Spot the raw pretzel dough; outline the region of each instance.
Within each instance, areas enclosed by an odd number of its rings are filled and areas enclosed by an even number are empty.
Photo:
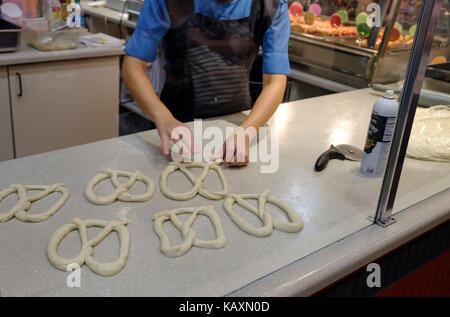
[[[301,218],[290,206],[270,195],[269,191],[266,191],[260,195],[256,194],[244,194],[238,195],[234,194],[230,194],[225,198],[224,205],[225,210],[235,224],[244,231],[256,237],[265,237],[271,235],[274,229],[290,233],[299,232],[303,227],[303,222]],[[233,210],[234,203],[236,203],[242,207],[253,213],[263,222],[263,227],[257,228],[247,222],[237,215]],[[280,222],[273,219],[269,212],[266,211],[266,206],[267,202],[277,206],[285,212],[290,222]],[[252,205],[245,201],[245,199],[258,199],[258,207],[257,209]]]
[[[119,200],[125,202],[144,202],[149,200],[153,197],[155,190],[155,185],[153,181],[139,171],[132,173],[118,170],[104,169],[102,172],[94,177],[89,181],[85,190],[85,197],[90,202],[97,205],[108,205],[113,203],[114,201]],[[96,185],[107,178],[111,178],[112,183],[116,188],[114,192],[108,196],[102,197],[97,196],[94,192],[93,189]],[[134,185],[137,180],[144,182],[147,186],[147,192],[140,195],[133,195],[128,192],[130,188]],[[118,177],[120,176],[129,177],[128,181],[124,183],[120,183]]]
[[[155,232],[160,239],[161,243],[160,249],[163,254],[169,257],[178,257],[187,253],[193,245],[198,247],[205,248],[216,249],[223,248],[226,244],[226,238],[223,230],[221,221],[218,214],[212,206],[202,206],[204,207],[190,208],[182,208],[174,210],[161,212],[154,215],[153,218],[154,223],[153,226]],[[191,227],[199,215],[203,215],[208,216],[214,226],[216,233],[216,239],[207,241],[201,240],[197,238],[197,232]],[[171,221],[177,229],[181,231],[184,240],[180,245],[172,246],[168,237],[163,228],[163,223],[169,220]],[[183,223],[176,215],[188,213],[193,215]]]
[[[128,221],[122,221],[114,220],[110,221],[100,220],[83,220],[76,218],[68,224],[61,227],[54,233],[49,242],[47,250],[47,255],[50,262],[54,267],[65,272],[69,264],[77,263],[80,267],[85,264],[94,272],[103,276],[111,276],[120,272],[126,264],[129,252],[130,240],[130,235],[126,225]],[[112,231],[116,231],[118,235],[120,243],[120,253],[119,257],[115,262],[109,263],[100,263],[94,260],[92,256],[94,251],[94,247],[107,237]],[[78,230],[80,235],[82,245],[80,254],[76,257],[71,259],[63,258],[58,255],[57,249],[62,240],[73,230]],[[87,228],[91,227],[102,227],[104,228],[93,240],[88,240]]]
[[[14,193],[18,194],[18,200],[15,206],[7,213],[0,213],[0,223],[4,223],[14,217],[25,222],[41,222],[47,220],[59,210],[66,202],[69,196],[69,190],[62,184],[55,184],[51,186],[24,186],[17,184],[13,184],[6,189],[0,192],[0,202],[6,197]],[[62,193],[62,197],[46,212],[38,214],[29,214],[26,212],[30,209],[32,201],[33,202],[41,199],[54,192],[58,192]],[[28,190],[41,190],[43,191],[30,196],[26,195]]]
[[[446,162],[450,162],[450,106],[437,106],[425,109],[419,108],[416,114],[407,151],[407,156],[418,159]]]
[[[161,191],[168,198],[176,200],[188,200],[193,198],[198,194],[199,194],[208,199],[215,200],[219,200],[224,198],[228,192],[228,184],[218,162],[200,163],[202,162],[180,163],[171,162],[163,172],[161,176]],[[170,175],[179,169],[184,174],[185,174],[194,186],[188,193],[176,193],[169,190],[167,186],[167,180]],[[222,183],[223,190],[218,192],[209,191],[204,188],[204,181],[207,176],[210,169],[212,169],[216,171]],[[187,169],[194,167],[200,167],[204,169],[198,179]]]

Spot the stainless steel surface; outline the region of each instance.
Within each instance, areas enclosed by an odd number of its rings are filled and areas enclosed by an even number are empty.
[[[142,8],[143,2],[142,0],[129,0],[127,6],[127,11],[129,15],[129,20],[133,21],[137,21],[139,17],[141,8]]]
[[[410,50],[402,50],[393,52],[389,51],[381,58],[379,59],[377,64],[373,66],[372,83],[391,83],[399,81],[404,80],[410,57]],[[437,40],[432,42],[434,43],[431,49],[432,56],[436,56],[440,55],[449,57],[450,50],[448,46],[441,47],[442,43]]]
[[[367,87],[374,83],[380,83],[384,84],[396,82],[404,79],[411,51],[410,46],[399,46],[394,50],[388,49],[389,39],[395,22],[397,21],[402,0],[383,1],[383,4],[389,3],[393,9],[387,12],[387,6],[382,6],[382,20],[386,22],[385,29],[379,50],[371,49],[378,38],[379,28],[374,28],[372,34],[368,40],[368,48],[360,48],[357,43],[361,38],[354,36],[334,36],[328,37],[303,34],[291,31],[291,43],[289,54],[292,64],[292,68],[357,88]],[[449,58],[448,39],[436,37],[432,50],[432,55],[437,56],[441,55]]]
[[[306,72],[356,88],[363,88],[375,83],[390,83],[397,82],[404,79],[410,55],[410,50],[387,51],[381,58],[377,51],[353,46],[358,37],[347,37],[323,38],[312,36],[313,35],[292,33],[291,37],[290,58],[292,62],[292,69]],[[441,47],[440,41],[435,41],[432,50],[434,57],[439,55],[446,56],[449,54],[448,47]]]
[[[440,104],[438,105],[446,104],[450,104],[450,94],[449,96],[450,88],[450,82],[446,82],[441,80],[437,80],[430,78],[425,78],[423,84],[423,88],[427,90],[449,95],[448,100],[444,102],[438,103]],[[422,93],[421,96],[422,98]]]
[[[334,92],[341,92],[354,90],[355,88],[338,82],[321,77],[312,74],[307,72],[301,71],[291,66],[291,74],[287,76],[289,79],[293,79],[319,87]]]
[[[321,38],[306,34],[291,33],[290,40],[292,44],[289,50],[289,56],[291,61],[293,61],[292,68],[306,71],[318,76],[324,77],[350,86],[360,88],[367,87],[369,83],[369,79],[367,73],[374,61],[376,56],[376,51],[362,48],[344,45],[329,39]],[[300,64],[297,67],[296,63]]]
[[[398,117],[392,140],[392,144],[383,181],[383,183],[375,217],[375,221],[383,225],[390,224],[394,204],[405,158],[407,148],[412,127],[425,73],[425,69],[428,63],[430,51],[433,41],[433,35],[437,23],[442,2],[441,0],[432,0],[423,2],[415,39],[401,99],[400,104]]]
[[[318,155],[331,144],[351,144],[363,146],[373,104],[380,97],[369,89],[365,89],[289,103],[281,105],[268,125],[279,132],[279,170],[273,174],[260,174],[261,163],[254,163],[243,169],[223,169],[231,191],[238,193],[257,193],[267,189],[275,196],[291,205],[303,218],[306,227],[298,234],[288,234],[276,231],[270,237],[261,239],[249,236],[236,227],[223,210],[223,201],[208,201],[201,197],[185,202],[177,202],[166,199],[158,188],[151,202],[132,204],[118,202],[108,206],[93,206],[84,199],[83,192],[88,180],[103,168],[116,168],[126,170],[140,170],[157,182],[168,161],[161,153],[155,131],[113,139],[11,161],[0,163],[0,189],[13,183],[38,184],[65,183],[72,194],[66,205],[45,223],[29,224],[13,220],[0,226],[0,288],[4,296],[34,295],[83,296],[143,296],[147,295],[170,296],[218,296],[225,295],[262,279],[291,263],[304,259],[330,245],[342,245],[342,239],[372,224],[366,217],[374,214],[381,181],[359,176],[359,162],[332,161],[326,173],[316,174],[312,168]],[[68,288],[65,283],[68,274],[54,269],[48,262],[45,252],[50,237],[56,229],[74,217],[112,219],[124,212],[128,215],[131,238],[131,250],[127,265],[121,273],[111,278],[98,277],[85,267],[81,269],[82,288]],[[217,208],[229,243],[222,250],[206,250],[194,248],[186,255],[178,259],[168,259],[159,252],[159,241],[151,227],[151,218],[154,213],[183,206],[194,206],[210,204]],[[450,180],[450,169],[444,164],[407,159],[405,169],[409,171],[397,198],[395,210],[399,211],[448,188]],[[96,260],[113,261],[118,249],[116,240],[111,235],[95,253]],[[324,267],[333,268],[333,261],[348,255],[337,251],[324,258],[305,274],[319,278],[314,273]],[[78,252],[80,243],[75,233],[64,241],[60,249],[62,255],[73,256]],[[188,180],[174,175],[169,184],[174,191],[189,189]],[[221,126],[241,123],[247,114],[239,113],[224,118],[219,122]],[[213,236],[209,226],[203,228],[200,222],[195,230],[203,237]],[[363,249],[356,254],[350,252],[353,264],[367,250]],[[36,212],[50,204],[52,197],[35,207]],[[105,184],[96,189],[102,194],[109,191],[109,186]],[[170,237],[178,243],[177,232],[169,228]],[[213,174],[206,185],[218,186]],[[253,217],[247,220],[258,225]],[[205,126],[217,124],[207,121]]]
[[[369,57],[376,55],[376,51],[370,49],[354,46],[347,45],[346,40],[349,39],[353,41],[358,38],[353,36],[335,37],[320,37],[308,34],[296,33],[292,33],[290,40],[296,40],[329,48],[334,50],[343,51],[348,53],[353,54]]]
[[[429,65],[426,70],[426,77],[441,81],[446,81],[444,82],[450,83],[450,62],[438,64],[433,65]]]
[[[357,37],[349,37],[321,38],[310,35],[293,33],[291,36],[290,59],[295,62],[292,66],[293,69],[299,68],[300,69],[304,68],[307,72],[333,80],[357,88],[363,88],[368,86],[374,82],[383,83],[387,83],[396,82],[404,78],[407,64],[410,54],[409,50],[387,52],[381,59],[377,51],[353,46],[354,42],[358,40]],[[299,63],[298,67],[295,63]]]
[[[126,2],[126,0],[106,0],[106,4],[104,6],[111,9],[118,11],[122,11]]]
[[[86,23],[89,27],[91,31],[95,33],[100,32],[106,33],[112,35],[119,36],[120,32],[115,33],[111,31],[111,26],[113,29],[119,24],[124,27],[132,29],[135,29],[137,23],[126,19],[127,12],[125,15],[122,15],[122,10],[117,10],[111,9],[102,5],[100,6],[94,6],[90,5],[91,1],[89,0],[81,0],[82,13],[85,17]]]

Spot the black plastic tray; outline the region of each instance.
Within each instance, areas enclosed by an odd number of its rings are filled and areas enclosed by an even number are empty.
[[[426,68],[426,77],[432,78],[438,80],[449,82],[450,82],[450,63],[448,62],[446,63],[445,63],[430,65]]]

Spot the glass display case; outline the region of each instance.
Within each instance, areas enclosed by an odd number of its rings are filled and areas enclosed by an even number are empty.
[[[400,0],[369,1],[365,0],[355,1],[289,1],[291,26],[290,58],[293,63],[292,67],[320,77],[342,83],[355,88],[362,88],[377,83],[383,84],[397,82],[403,79],[407,67],[416,29],[422,1]],[[449,31],[448,16],[448,1],[444,1],[441,11],[441,16],[438,28],[435,34],[430,56],[433,61],[445,61],[449,59],[448,38]]]

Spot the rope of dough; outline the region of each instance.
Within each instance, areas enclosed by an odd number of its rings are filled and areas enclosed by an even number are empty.
[[[85,190],[85,196],[87,200],[93,204],[100,205],[108,205],[113,203],[114,201],[119,200],[125,202],[145,202],[151,199],[155,192],[155,185],[153,181],[139,171],[133,173],[117,170],[107,169],[103,169],[101,173],[93,177],[88,183]],[[111,178],[112,183],[115,187],[114,192],[107,196],[101,197],[96,195],[93,190],[96,185],[107,178]],[[147,187],[147,191],[143,194],[137,195],[133,195],[129,193],[129,189],[134,185],[136,181],[141,181],[145,183]],[[119,176],[128,177],[128,181],[124,183],[119,183]]]
[[[15,206],[9,211],[5,213],[0,213],[0,223],[4,223],[14,217],[25,222],[41,222],[47,220],[59,210],[66,202],[69,196],[69,190],[62,184],[55,184],[51,186],[42,186],[38,185],[34,186],[24,186],[17,184],[13,184],[0,192],[0,202],[6,197],[17,192],[18,200]],[[31,207],[32,202],[39,200],[54,192],[58,192],[62,193],[62,197],[47,211],[39,214],[28,214],[27,212]],[[30,190],[40,190],[42,191],[28,197],[27,191]]]
[[[215,200],[223,199],[228,194],[228,185],[221,169],[218,162],[212,162],[206,163],[198,162],[182,163],[170,162],[169,164],[163,172],[161,176],[161,191],[168,198],[176,200],[189,200],[193,198],[198,194],[199,194],[208,199]],[[190,181],[194,186],[189,192],[183,193],[176,193],[168,189],[167,180],[170,175],[177,170],[180,170]],[[216,192],[207,190],[203,187],[205,178],[207,177],[208,173],[211,169],[216,171],[222,183],[222,191],[218,191]],[[201,174],[197,179],[188,169],[193,167],[199,167],[203,169]]]
[[[193,246],[204,248],[216,249],[223,248],[226,244],[226,239],[222,224],[217,212],[212,206],[201,206],[203,207],[189,208],[184,208],[168,211],[159,212],[153,216],[153,227],[161,242],[160,248],[162,253],[168,257],[178,257],[187,253],[191,248]],[[196,231],[192,228],[193,224],[199,215],[204,215],[208,217],[213,225],[216,233],[216,239],[207,241],[199,239],[198,240]],[[180,244],[173,247],[168,237],[163,228],[163,223],[170,220],[176,228],[181,231],[182,235],[184,241]],[[180,214],[193,214],[183,223],[177,216]]]
[[[274,229],[290,233],[299,232],[303,227],[303,222],[301,218],[291,207],[280,200],[270,195],[269,191],[266,191],[260,195],[256,194],[243,194],[239,195],[235,194],[230,194],[225,198],[224,205],[225,210],[233,222],[242,230],[256,237],[265,237],[271,235]],[[236,203],[245,209],[256,215],[262,222],[263,226],[258,228],[248,223],[233,211],[233,204]],[[268,202],[280,208],[287,216],[289,220],[288,222],[282,222],[274,220],[271,215],[266,209],[266,205]],[[245,201],[247,199],[258,199],[258,208],[257,208]]]
[[[49,242],[47,250],[47,256],[51,264],[59,270],[66,271],[68,265],[75,263],[81,267],[84,263],[94,272],[103,276],[111,276],[120,272],[126,264],[129,253],[130,240],[130,236],[127,226],[126,228],[127,221],[122,221],[114,220],[110,221],[100,220],[82,220],[79,218],[75,218],[68,224],[61,227],[54,233]],[[94,260],[92,256],[94,251],[94,247],[106,238],[113,231],[117,232],[120,243],[120,253],[118,258],[115,262],[107,263],[101,263]],[[74,258],[63,258],[59,256],[57,250],[60,243],[68,234],[74,230],[78,230],[80,235],[82,247],[79,255]],[[98,227],[104,228],[94,239],[88,240],[87,228]]]

